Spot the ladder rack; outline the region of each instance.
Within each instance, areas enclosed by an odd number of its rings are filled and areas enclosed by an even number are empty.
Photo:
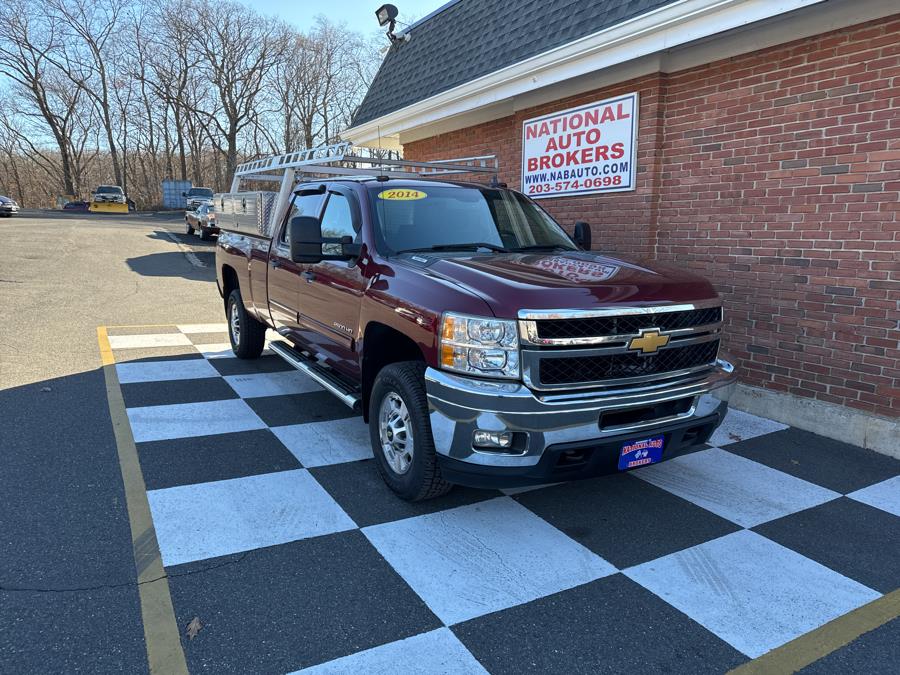
[[[231,186],[231,193],[240,192],[241,181],[260,181],[281,183],[270,222],[280,222],[286,212],[294,186],[299,182],[328,177],[333,178],[348,177],[426,178],[471,173],[496,175],[498,171],[498,162],[495,155],[489,155],[428,162],[401,159],[395,152],[385,150],[387,157],[375,156],[383,152],[370,149],[354,148],[348,141],[248,161],[237,166]]]
[[[495,155],[490,155],[423,162],[401,159],[391,150],[386,157],[376,156],[374,151],[353,147],[349,141],[257,159],[242,163],[235,170],[231,192],[238,192],[241,180],[275,181],[282,182],[288,172],[293,172],[294,180],[330,176],[378,176],[410,178],[430,177],[468,173],[497,174],[498,163]],[[367,151],[371,154],[359,154]]]

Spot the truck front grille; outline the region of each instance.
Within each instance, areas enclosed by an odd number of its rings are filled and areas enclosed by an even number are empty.
[[[538,337],[544,339],[567,339],[600,336],[637,334],[641,329],[656,328],[664,331],[677,330],[718,323],[722,320],[722,307],[710,307],[705,308],[671,312],[595,317],[556,319],[544,319],[536,322]]]
[[[636,377],[637,378],[691,369],[715,363],[719,347],[719,339],[664,349],[655,354],[646,356],[633,353],[618,353],[590,356],[566,357],[564,351],[542,353],[538,367],[540,384],[546,386],[555,386],[571,384],[579,384]]]

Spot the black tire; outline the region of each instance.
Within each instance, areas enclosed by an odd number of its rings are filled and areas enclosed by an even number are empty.
[[[185,218],[185,234],[188,235],[192,235],[193,233],[193,228],[187,218]]]
[[[245,359],[255,359],[259,357],[263,350],[265,342],[266,325],[260,322],[249,314],[246,310],[239,289],[233,289],[227,299],[226,304],[226,314],[229,337],[233,351],[238,358]],[[237,326],[234,319],[236,314]]]
[[[437,461],[428,414],[428,406],[424,383],[425,366],[422,362],[409,361],[391,364],[382,369],[376,377],[369,401],[369,423],[371,444],[379,471],[386,484],[402,499],[414,502],[445,495],[453,486],[442,478]],[[412,433],[412,452],[406,471],[400,473],[392,464],[382,441],[382,405],[392,406],[385,400],[398,395],[408,413],[408,427]],[[410,441],[406,433],[405,441]],[[389,442],[393,444],[393,434]],[[391,425],[384,425],[386,430]]]
[[[204,241],[209,241],[212,237],[211,232],[206,228],[201,225],[199,228],[200,234],[200,239]]]

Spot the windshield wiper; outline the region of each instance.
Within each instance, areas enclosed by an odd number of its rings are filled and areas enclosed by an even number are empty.
[[[474,242],[472,243],[444,244],[399,250],[398,254],[404,253],[430,251],[457,251],[476,250],[480,248],[484,248],[496,252],[508,252],[508,249],[495,244],[483,242]]]
[[[531,245],[510,249],[514,252],[537,251],[554,251],[558,250],[569,251],[576,251],[579,249],[571,248],[558,244],[556,245]]]

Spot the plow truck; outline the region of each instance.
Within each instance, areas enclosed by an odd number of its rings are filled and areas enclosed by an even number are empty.
[[[129,210],[124,191],[120,186],[108,185],[100,185],[91,195],[89,207],[89,211],[100,213],[122,213],[127,214]]]

